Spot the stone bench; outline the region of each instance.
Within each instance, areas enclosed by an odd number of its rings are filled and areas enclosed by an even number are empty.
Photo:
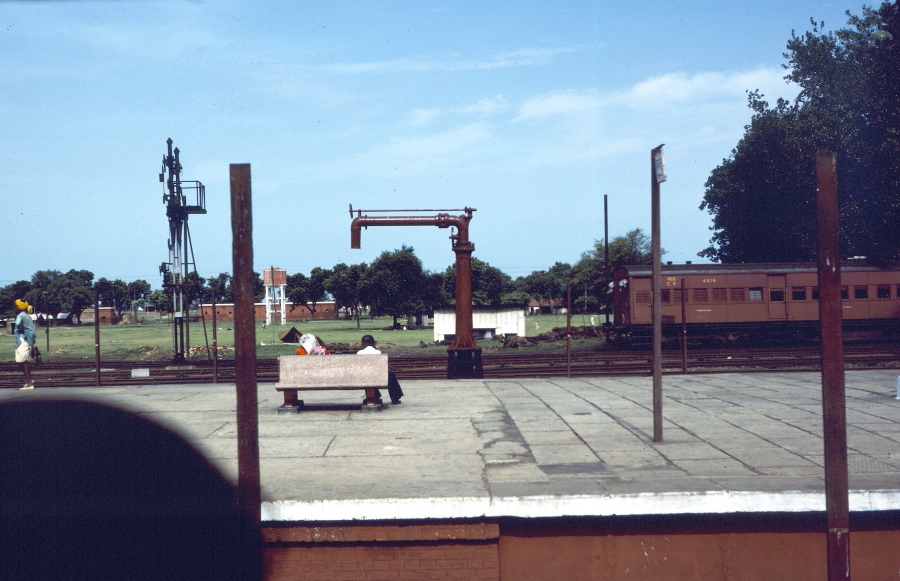
[[[388,356],[384,354],[362,355],[279,355],[279,380],[275,385],[276,390],[284,394],[284,404],[278,408],[278,413],[298,413],[304,406],[303,400],[298,399],[298,392],[303,391],[338,390],[365,390],[365,399],[361,409],[365,411],[380,410],[383,405],[375,397],[376,389],[386,389],[388,384]]]

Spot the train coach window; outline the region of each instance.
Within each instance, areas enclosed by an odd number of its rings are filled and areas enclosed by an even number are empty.
[[[671,302],[671,298],[670,289],[661,289],[661,302],[667,303]]]
[[[887,299],[891,298],[891,290],[890,285],[877,285],[877,298],[882,299]]]
[[[651,292],[647,291],[635,291],[635,300],[637,304],[644,303],[651,303]]]
[[[806,287],[792,287],[792,301],[806,301]]]
[[[811,292],[811,298],[816,301],[819,300],[819,288],[817,287],[812,287]]]
[[[784,302],[785,298],[785,293],[783,289],[770,289],[770,302]]]
[[[868,299],[868,286],[854,286],[854,299]]]
[[[682,289],[678,288],[679,289],[672,289],[673,291],[673,301],[678,302],[676,303],[681,303],[682,301],[683,294]]]
[[[745,302],[745,295],[744,290],[746,289],[740,288],[729,288],[730,300],[732,302]]]
[[[749,288],[749,301],[761,301],[763,297],[762,296],[762,287]]]
[[[841,289],[841,299],[846,301],[849,297],[848,287],[846,286],[842,286]]]
[[[713,302],[720,302],[724,303],[727,299],[727,288],[712,288],[712,298]]]
[[[697,303],[700,302],[708,302],[708,289],[702,288],[704,289],[693,289],[693,302]]]

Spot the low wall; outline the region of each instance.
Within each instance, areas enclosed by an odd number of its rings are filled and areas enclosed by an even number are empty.
[[[827,577],[826,536],[824,514],[767,514],[763,515],[595,518],[516,519],[431,523],[328,523],[264,528],[268,577],[270,581],[319,580],[481,579],[501,581],[687,580],[742,581],[818,581]],[[896,579],[900,564],[900,513],[853,514],[851,541],[851,571],[854,581]]]

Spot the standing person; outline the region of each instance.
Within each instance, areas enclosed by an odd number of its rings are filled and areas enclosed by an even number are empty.
[[[31,351],[35,344],[36,338],[34,323],[28,312],[30,308],[27,302],[22,299],[17,299],[14,304],[19,312],[14,324],[15,348],[15,360],[19,367],[23,370],[25,377],[25,385],[19,390],[30,390],[34,389],[34,383],[31,376],[30,369],[30,365]]]
[[[404,394],[396,376],[396,372],[388,371],[388,389],[391,403],[395,405],[401,404],[401,398]],[[358,355],[381,354],[381,351],[376,348],[376,342],[373,336],[369,335],[364,335],[361,339],[361,344],[364,348],[357,353]],[[380,390],[376,390],[375,396],[379,404],[381,396]]]

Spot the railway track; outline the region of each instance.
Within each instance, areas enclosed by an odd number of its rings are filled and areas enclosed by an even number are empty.
[[[523,352],[483,355],[484,375],[487,379],[567,376],[647,375],[651,372],[652,356],[649,351],[609,351],[573,354],[568,367],[565,354],[540,354]],[[688,354],[688,373],[704,373],[733,371],[750,372],[781,370],[814,370],[819,368],[819,350],[815,347],[763,349],[696,350]],[[213,363],[204,359],[177,366],[163,362],[101,361],[100,385],[107,386],[202,383],[213,383]],[[92,360],[78,361],[52,361],[32,368],[38,387],[97,386],[97,372]],[[397,373],[399,380],[441,379],[446,377],[446,356],[395,356],[390,358],[390,368]],[[846,345],[845,362],[848,367],[861,368],[900,366],[900,347],[894,344]],[[0,388],[16,388],[21,386],[22,376],[13,362],[2,362],[0,366]],[[259,359],[257,363],[257,381],[262,382],[277,382],[277,359]],[[682,362],[680,352],[663,351],[663,373],[682,373]],[[220,360],[218,367],[218,383],[234,383],[234,360]],[[132,376],[137,369],[148,370],[149,376]]]

